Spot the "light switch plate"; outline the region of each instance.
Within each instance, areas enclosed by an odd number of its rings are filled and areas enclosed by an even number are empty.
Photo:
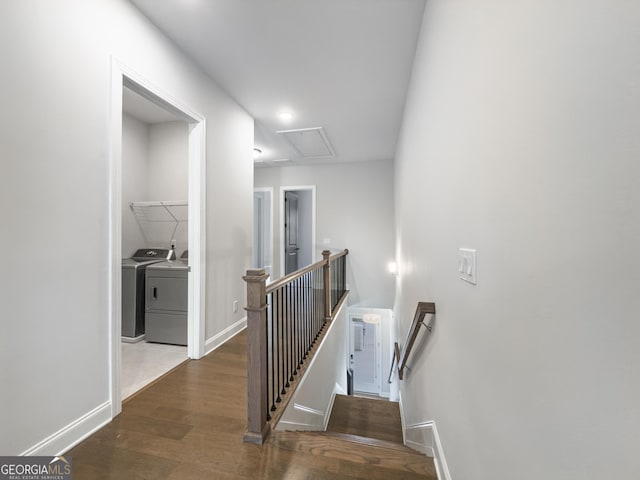
[[[473,249],[459,248],[459,263],[458,268],[459,274],[459,278],[474,285],[477,284],[477,273],[476,250]]]

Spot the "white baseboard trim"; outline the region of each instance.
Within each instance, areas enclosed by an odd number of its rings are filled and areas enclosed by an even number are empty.
[[[281,431],[320,431],[318,425],[314,424],[308,424],[304,423],[284,421],[282,420],[278,422],[276,430]]]
[[[421,422],[423,423],[414,424],[406,427],[405,432],[405,445],[426,455],[429,457],[434,458],[433,438],[433,422]]]
[[[438,432],[434,421],[432,427],[434,450],[434,462],[436,470],[437,475],[439,480],[451,480],[451,476],[445,458],[444,453]]]
[[[405,445],[426,455],[433,458],[438,480],[451,480],[450,473],[445,458],[444,453],[438,432],[434,421],[428,421],[410,425],[406,427],[405,438]]]
[[[205,342],[205,356],[215,350],[227,341],[239,333],[246,328],[247,322],[247,317],[243,317],[243,318],[233,324],[217,334],[212,337]]]
[[[302,405],[296,403],[295,405],[294,403],[294,409],[310,414],[318,416],[325,417],[325,412],[324,412]]]
[[[335,383],[333,391],[330,400],[329,404],[325,413],[323,424],[323,431],[326,431],[328,426],[335,400],[336,395],[347,395],[343,388],[337,383]]]
[[[433,459],[437,476],[439,480],[451,480],[451,476],[446,461],[441,441],[437,430],[435,421],[428,421],[407,425],[406,426],[401,391],[399,397],[399,402],[404,444],[409,447],[422,453]]]
[[[63,454],[111,421],[111,402],[107,401],[59,430],[32,447],[21,453],[22,456],[57,456]]]
[[[406,433],[405,418],[403,406],[402,394],[400,390],[398,390],[398,399],[400,414],[401,423],[401,427],[403,438],[403,444],[407,445]]]

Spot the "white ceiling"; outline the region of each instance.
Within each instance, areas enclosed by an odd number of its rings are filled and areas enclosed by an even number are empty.
[[[241,105],[255,118],[255,143],[263,152],[261,159],[267,162],[284,159],[300,163],[323,163],[390,159],[394,156],[425,0],[130,0],[208,73]],[[334,158],[304,158],[276,131],[322,127],[335,154]],[[277,115],[284,110],[293,112],[294,118],[285,124]]]

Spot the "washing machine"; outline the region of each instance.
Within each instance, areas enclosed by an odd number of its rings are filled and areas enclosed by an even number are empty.
[[[140,341],[144,338],[145,330],[144,318],[145,308],[145,270],[149,265],[165,261],[169,253],[168,249],[159,249],[150,248],[146,249],[138,249],[131,258],[122,259],[122,341],[131,343]]]
[[[178,260],[155,263],[146,267],[145,324],[145,341],[163,343],[178,345],[187,345],[188,293],[188,254],[186,250]]]

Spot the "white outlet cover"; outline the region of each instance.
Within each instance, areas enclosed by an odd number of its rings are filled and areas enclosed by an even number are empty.
[[[459,261],[458,268],[459,278],[474,285],[477,285],[477,270],[476,249],[459,248]]]

